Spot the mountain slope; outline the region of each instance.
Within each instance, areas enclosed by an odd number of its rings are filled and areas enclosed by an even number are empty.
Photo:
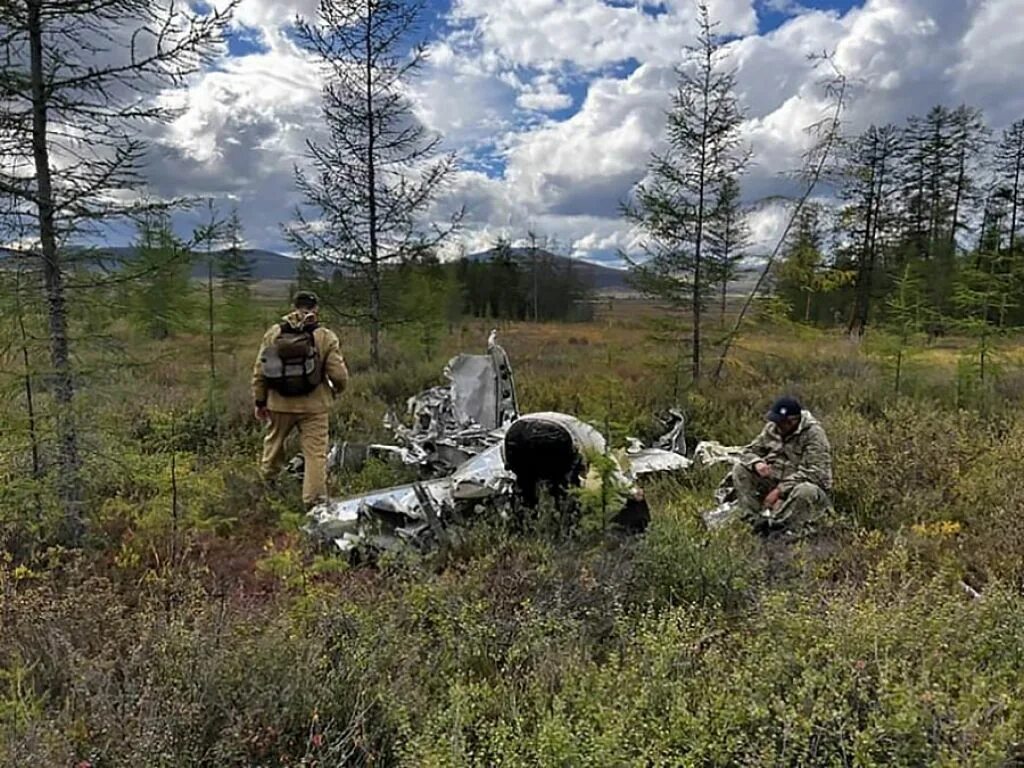
[[[255,280],[294,280],[298,261],[290,257],[275,252],[257,249],[243,249],[242,253],[252,266],[252,275]],[[129,263],[136,258],[137,248],[130,247],[113,247],[100,249],[96,254],[109,266]],[[194,278],[206,277],[207,272],[206,253],[200,252],[195,255],[196,261],[191,271]],[[216,256],[224,251],[214,251],[212,255]]]
[[[630,290],[627,271],[567,257],[549,252],[543,249],[537,249],[537,258],[552,261],[557,264],[570,264],[591,288],[598,291],[619,290]],[[533,257],[529,248],[518,247],[511,249],[512,258],[521,263],[528,264]],[[466,258],[471,261],[489,261],[496,257],[496,249],[492,249],[470,255]]]
[[[630,291],[627,270],[613,268],[552,253],[538,248],[538,257],[571,266],[594,291]],[[291,281],[295,279],[298,260],[272,251],[257,249],[246,249],[242,252],[252,265],[253,278],[258,281]],[[83,253],[83,259],[93,266],[114,270],[137,259],[137,250],[133,245],[101,248]],[[194,278],[204,278],[207,273],[205,254],[201,252],[196,254],[196,261],[191,272]],[[527,265],[532,256],[528,248],[512,248],[513,258]],[[495,257],[494,249],[467,256],[470,261],[489,261]],[[11,253],[0,250],[0,268]]]

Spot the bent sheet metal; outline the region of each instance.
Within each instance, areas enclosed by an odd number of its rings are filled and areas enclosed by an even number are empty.
[[[448,384],[427,390],[408,400],[409,425],[389,416],[385,422],[395,433],[396,446],[339,444],[331,452],[331,466],[354,468],[371,456],[417,466],[424,480],[320,505],[311,511],[308,531],[346,551],[365,546],[377,550],[391,550],[410,546],[421,550],[435,546],[449,524],[480,514],[507,515],[516,497],[516,476],[507,469],[502,442],[510,424],[521,418],[540,419],[563,426],[581,452],[607,452],[604,438],[596,428],[568,414],[552,413],[520,415],[510,361],[491,333],[485,355],[457,355],[444,369]],[[626,485],[636,488],[636,479],[656,473],[686,471],[694,463],[686,457],[683,415],[673,410],[663,422],[667,430],[655,447],[646,448],[635,438],[621,455],[619,476]]]

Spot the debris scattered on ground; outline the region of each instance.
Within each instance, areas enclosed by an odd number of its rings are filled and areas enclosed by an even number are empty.
[[[631,527],[646,525],[646,504],[637,480],[654,474],[687,471],[696,463],[685,456],[685,421],[680,411],[670,411],[663,421],[666,432],[651,448],[632,437],[623,451],[609,452],[604,436],[594,426],[566,413],[520,414],[510,360],[492,332],[484,355],[459,354],[444,368],[448,384],[424,391],[408,400],[408,425],[389,414],[385,423],[395,434],[395,445],[341,443],[332,448],[328,464],[333,468],[356,469],[372,457],[417,467],[421,481],[322,504],[310,511],[309,532],[347,552],[361,547],[381,552],[409,547],[424,551],[438,545],[451,525],[483,515],[497,515],[507,519],[522,505],[534,502],[524,490],[525,474],[535,475],[538,481],[581,485],[587,481],[587,456],[610,455],[617,464],[615,478],[629,500]],[[537,461],[564,434],[565,467],[554,468],[551,461]],[[721,460],[715,448],[696,455],[697,463]],[[518,460],[520,476],[510,469]],[[514,456],[532,457],[525,463]]]

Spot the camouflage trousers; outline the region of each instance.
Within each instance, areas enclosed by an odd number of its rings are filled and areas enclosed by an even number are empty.
[[[781,505],[768,515],[764,515],[764,498],[777,486],[777,481],[760,477],[754,470],[741,464],[736,464],[731,474],[739,505],[745,518],[758,528],[798,530],[814,525],[831,510],[831,502],[827,493],[820,487],[811,483],[802,483],[795,486],[782,501]]]

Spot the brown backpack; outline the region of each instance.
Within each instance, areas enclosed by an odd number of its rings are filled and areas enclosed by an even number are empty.
[[[286,397],[304,396],[314,391],[323,382],[322,361],[316,346],[315,337],[312,329],[295,330],[292,326],[283,323],[280,327],[280,333],[274,341],[266,347],[261,358],[262,371],[267,387]]]

